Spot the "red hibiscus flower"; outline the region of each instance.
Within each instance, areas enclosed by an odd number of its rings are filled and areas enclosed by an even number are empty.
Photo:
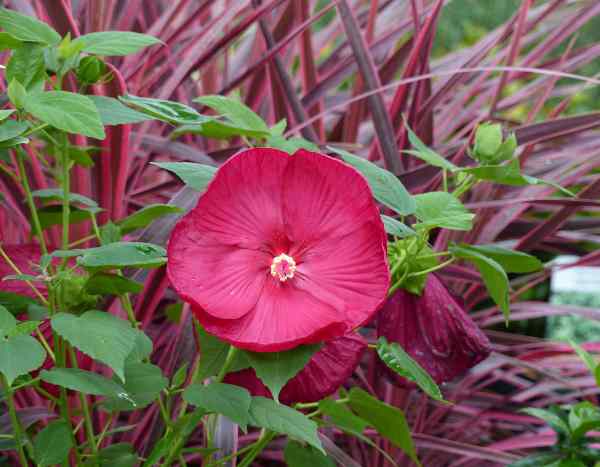
[[[334,393],[346,382],[356,368],[367,345],[366,341],[360,336],[354,333],[350,333],[342,337],[327,342],[319,351],[314,354],[306,366],[282,388],[279,398],[282,403],[290,405],[299,402],[316,402]],[[228,374],[223,382],[244,387],[254,396],[272,397],[270,392],[257,377],[253,369],[247,369]]]
[[[39,245],[35,244],[23,244],[21,245],[2,245],[2,248],[11,260],[23,274],[36,275],[40,274],[40,271],[35,269],[35,265],[39,264],[41,256],[41,251]],[[25,281],[17,280],[3,280],[4,277],[16,274],[15,270],[0,256],[0,291],[13,293],[28,296],[33,298],[37,298],[33,290]],[[35,282],[36,288],[45,295],[46,288],[43,282]]]
[[[256,351],[281,351],[301,344],[318,342],[341,336],[368,321],[385,299],[389,284],[385,233],[379,213],[365,179],[353,168],[330,157],[302,150],[291,156],[279,150],[262,148],[244,151],[232,158],[221,167],[194,209],[176,224],[169,241],[167,270],[171,283],[180,296],[191,304],[195,315],[208,332],[239,347]]]
[[[398,342],[413,359],[417,361],[433,378],[438,383],[451,380],[487,357],[490,352],[490,343],[488,339],[467,314],[441,281],[433,274],[429,274],[421,297],[400,289],[385,303],[378,316],[378,335],[386,337],[390,342]]]

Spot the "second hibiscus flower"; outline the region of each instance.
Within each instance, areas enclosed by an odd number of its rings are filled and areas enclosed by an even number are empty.
[[[234,156],[220,168],[195,208],[176,225],[169,241],[167,270],[171,282],[180,296],[191,304],[195,315],[208,332],[239,347],[255,351],[282,351],[301,344],[318,342],[338,337],[368,321],[385,299],[390,284],[386,252],[386,236],[379,213],[366,180],[353,168],[328,156],[301,150],[292,155],[273,149],[251,149]]]

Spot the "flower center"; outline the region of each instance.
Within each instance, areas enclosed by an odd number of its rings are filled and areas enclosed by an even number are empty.
[[[291,257],[283,253],[273,258],[270,270],[272,276],[278,278],[280,282],[284,282],[289,279],[293,278],[296,270],[296,264],[295,260]]]

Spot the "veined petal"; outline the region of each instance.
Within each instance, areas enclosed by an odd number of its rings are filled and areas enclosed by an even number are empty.
[[[224,320],[214,318],[201,309],[193,307],[194,314],[207,331],[238,347],[253,351],[268,352],[287,350],[301,344],[320,342],[341,335],[345,329],[344,316],[327,304],[318,300],[308,293],[295,287],[291,282],[281,283],[273,279],[266,281],[263,291],[253,310],[239,319]]]
[[[217,318],[224,319],[238,319],[253,309],[263,289],[271,259],[269,255],[262,251],[246,249],[220,243],[203,235],[202,231],[196,229],[192,218],[186,217],[177,224],[170,238],[168,249],[169,260],[167,270],[172,285],[182,298]]]

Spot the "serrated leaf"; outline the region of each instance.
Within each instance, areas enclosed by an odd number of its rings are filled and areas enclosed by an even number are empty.
[[[146,268],[151,268],[163,265],[166,261],[166,252],[164,248],[150,243],[134,242],[115,242],[109,244],[80,251],[81,256],[78,260],[78,264],[86,268],[95,269],[115,269],[127,267]]]
[[[154,118],[168,123],[180,125],[200,123],[210,120],[209,118],[201,115],[194,109],[181,103],[158,99],[146,98],[130,95],[119,96],[120,101],[129,106],[133,107],[139,111]]]
[[[459,246],[453,246],[448,249],[455,257],[463,259],[473,263],[479,271],[491,297],[503,312],[505,319],[508,322],[510,316],[509,293],[510,286],[506,272],[498,262],[476,251]]]
[[[89,277],[84,286],[84,290],[89,294],[96,295],[123,295],[129,293],[140,293],[143,289],[143,285],[135,281],[119,275],[105,272],[100,272]]]
[[[379,167],[365,159],[351,154],[349,152],[331,147],[327,148],[341,156],[344,161],[359,171],[367,180],[375,198],[380,202],[392,209],[397,213],[401,215],[409,215],[415,213],[416,207],[415,199],[410,194],[398,179],[398,178],[388,171]]]
[[[391,369],[401,376],[415,383],[425,392],[434,399],[442,402],[446,402],[439,388],[431,376],[413,359],[406,353],[398,343],[388,343],[385,337],[380,337],[377,344],[377,352],[381,360]]]
[[[6,335],[9,338],[20,335],[29,335],[36,331],[42,321],[24,321],[18,323],[15,327],[7,332]]]
[[[171,140],[185,134],[195,134],[204,136],[208,138],[219,139],[229,139],[235,137],[242,136],[254,138],[263,138],[267,137],[269,133],[262,131],[240,127],[211,117],[204,117],[207,119],[200,123],[183,125],[178,127],[170,134]]]
[[[279,404],[271,399],[260,397],[253,397],[250,407],[250,422],[249,424],[260,427],[279,433],[285,434],[299,440],[306,442],[324,454],[325,454],[318,436],[316,423],[308,418],[303,414],[289,407]]]
[[[288,467],[335,467],[336,465],[332,459],[319,451],[309,446],[305,446],[293,440],[289,440],[284,450],[284,459]]]
[[[382,222],[387,233],[396,237],[401,238],[405,238],[415,236],[416,232],[412,229],[401,222],[389,216],[385,215],[381,215]]]
[[[235,125],[241,128],[265,132],[266,134],[270,133],[269,127],[261,117],[244,104],[238,100],[218,95],[208,95],[197,98],[193,101],[214,109],[219,115],[225,118]]]
[[[186,402],[201,408],[210,413],[217,413],[225,416],[241,427],[243,431],[247,431],[247,426],[250,420],[249,411],[252,399],[249,393],[246,389],[233,385],[213,382],[208,385],[204,385],[200,383],[196,383],[189,385],[183,393],[183,397]]]
[[[38,216],[42,230],[45,230],[56,225],[62,225],[62,205],[48,205],[38,209]],[[70,209],[69,224],[74,224],[86,221],[89,221],[90,217],[89,208],[83,209],[73,207]]]
[[[0,338],[6,335],[10,331],[14,329],[17,325],[17,320],[4,306],[0,305]]]
[[[33,191],[31,195],[35,198],[38,198],[46,200],[53,200],[62,201],[64,197],[64,190],[56,188],[54,189],[44,189]],[[96,202],[88,197],[75,193],[68,193],[69,203],[79,203],[89,207],[96,207],[98,206]]]
[[[460,244],[460,247],[471,251],[475,251],[494,260],[501,265],[506,272],[515,273],[528,273],[537,271],[543,268],[542,262],[535,257],[526,253],[501,247],[496,245],[474,245]]]
[[[8,33],[6,32],[0,32],[0,51],[3,51],[13,49],[17,49],[22,46],[23,46],[23,42],[20,41]]]
[[[164,204],[152,204],[146,206],[118,222],[120,228],[122,233],[125,234],[138,229],[146,227],[155,220],[163,216],[170,214],[174,214],[182,212],[182,209],[176,206]]]
[[[110,379],[96,373],[79,369],[71,368],[54,368],[50,370],[42,370],[40,376],[43,381],[68,389],[91,395],[103,396],[128,397],[123,386]]]
[[[82,51],[91,54],[110,56],[123,56],[136,53],[146,47],[157,44],[162,44],[162,41],[155,37],[145,34],[127,31],[103,31],[85,34],[79,37],[73,42],[83,42]]]
[[[29,128],[29,124],[26,122],[19,122],[15,120],[6,120],[0,124],[0,142],[4,142],[12,140],[20,135],[24,132]]]
[[[59,313],[51,319],[52,328],[72,345],[89,356],[109,366],[121,380],[125,382],[125,360],[134,348],[136,336],[136,331],[128,322],[106,312],[91,310],[78,317],[67,313]]]
[[[103,125],[117,125],[138,123],[152,119],[152,117],[128,107],[115,98],[103,96],[89,95],[88,97],[95,105]]]
[[[399,409],[378,400],[361,389],[355,387],[350,390],[349,395],[350,400],[349,404],[354,411],[371,425],[380,435],[384,437],[401,450],[418,465],[421,466],[416,454],[416,450],[412,439],[411,432],[403,412]]]
[[[24,104],[25,110],[44,122],[68,133],[80,134],[102,140],[105,136],[104,129],[98,112],[94,103],[86,96],[64,91],[33,92],[26,96]]]
[[[37,44],[26,43],[13,52],[6,66],[6,79],[8,83],[15,79],[28,91],[41,91],[47,78],[43,47]]]
[[[441,168],[452,172],[458,169],[458,167],[440,155],[424,144],[412,130],[405,123],[405,127],[408,133],[409,140],[414,149],[414,150],[403,151],[415,156],[433,166]]]
[[[353,434],[362,434],[364,430],[369,424],[368,422],[353,413],[344,406],[330,399],[324,399],[319,402],[319,408],[323,414],[329,416],[333,424],[343,430]]]
[[[168,385],[168,380],[164,376],[160,368],[154,365],[148,363],[128,362],[125,367],[125,391],[128,395],[127,399],[120,397],[110,396],[105,399],[102,405],[106,409],[110,411],[118,411],[137,410],[145,407],[157,399],[160,394]]]
[[[216,173],[217,169],[211,166],[203,164],[184,162],[153,162],[153,164],[161,168],[175,173],[186,185],[199,192],[203,192]]]
[[[284,352],[252,352],[246,351],[245,354],[251,366],[255,371],[258,378],[268,387],[272,394],[274,399],[278,401],[280,391],[284,387],[286,383],[305,367],[314,353],[319,350],[320,345],[302,345]]]
[[[56,31],[46,24],[29,16],[23,15],[7,8],[0,8],[0,27],[7,33],[19,40],[29,42],[35,42],[44,43],[48,45],[53,45],[60,42],[61,37]]]
[[[141,362],[147,359],[149,359],[153,351],[153,343],[151,339],[140,329],[134,329],[135,333],[134,345],[133,349],[127,357],[126,363],[135,362]]]
[[[427,228],[433,228],[437,227],[455,230],[471,230],[475,215],[467,210],[460,200],[451,194],[444,192],[430,192],[413,196],[416,202],[416,216],[421,222],[414,227],[423,226]]]
[[[291,138],[287,139],[282,136],[276,135],[272,135],[267,138],[266,142],[266,146],[276,148],[284,151],[290,154],[293,154],[300,149],[304,149],[315,152],[319,152],[319,147],[313,143],[309,141],[302,138]]]
[[[10,386],[16,378],[39,368],[44,362],[46,357],[46,353],[44,349],[38,341],[29,335],[16,335],[5,340],[0,338],[0,371],[6,378]]]
[[[33,445],[35,456],[35,460],[38,466],[48,466],[60,463],[66,460],[73,445],[73,440],[71,434],[70,424],[63,420],[55,420],[50,423],[36,435]]]

